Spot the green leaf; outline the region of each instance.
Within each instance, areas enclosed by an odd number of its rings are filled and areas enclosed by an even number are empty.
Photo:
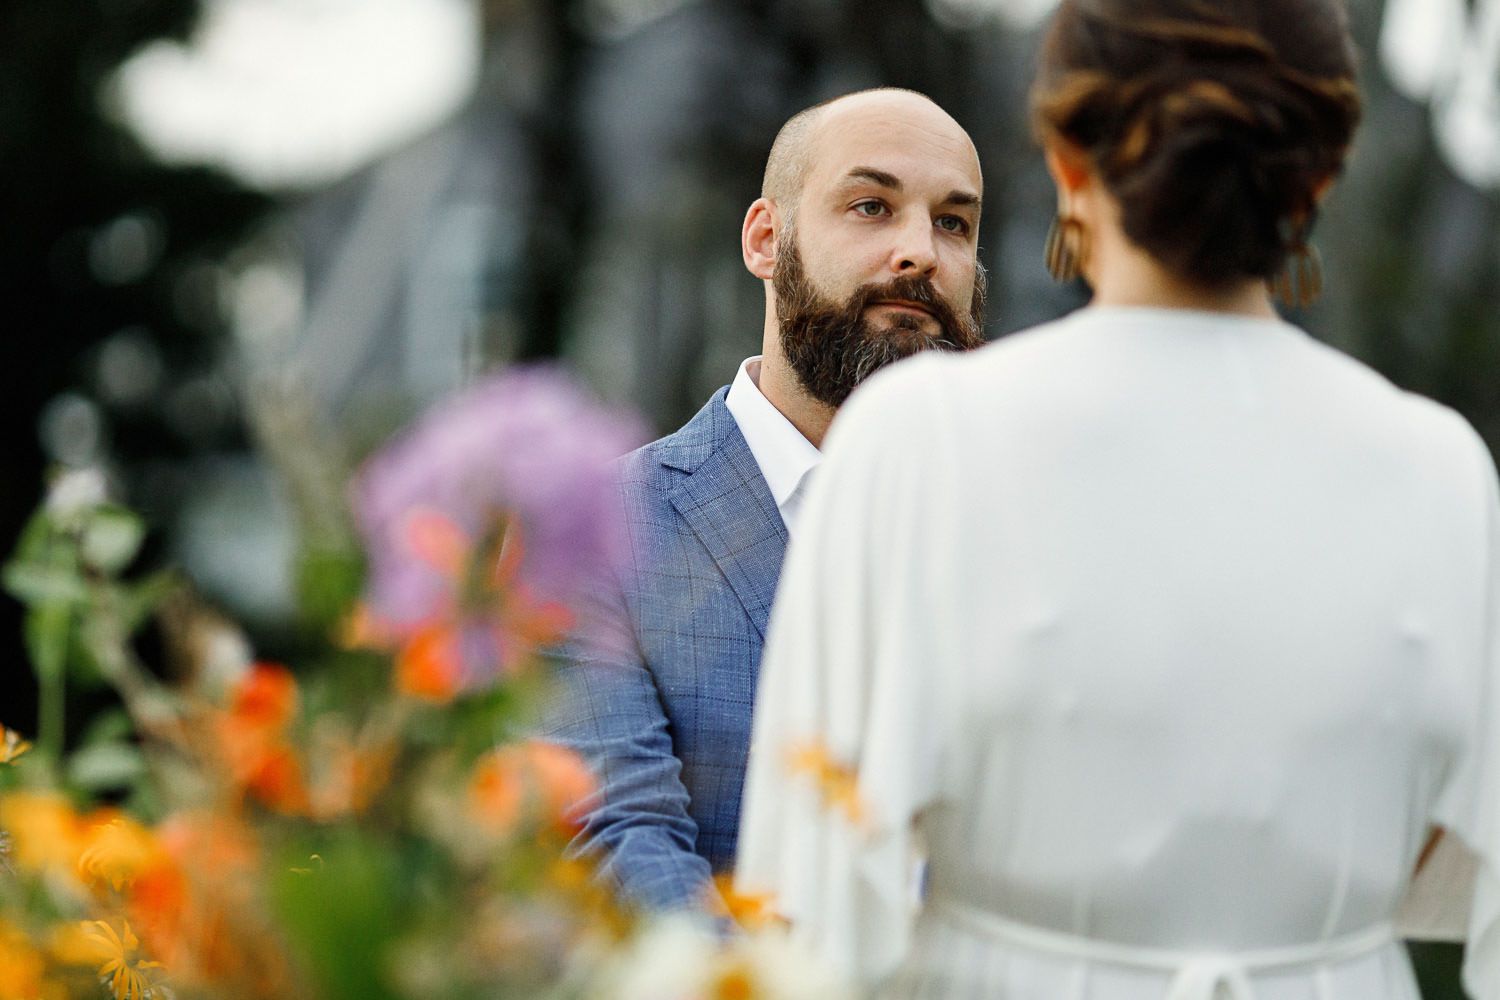
[[[80,787],[93,791],[122,788],[131,785],[145,773],[145,762],[140,750],[130,744],[111,742],[82,747],[69,758],[67,772],[69,780]]]
[[[36,605],[48,602],[82,602],[88,595],[86,583],[72,567],[52,565],[41,562],[12,562],[4,568],[3,579],[5,589],[26,605]]]
[[[124,570],[137,555],[146,535],[145,523],[137,514],[116,504],[98,507],[90,516],[82,533],[81,552],[84,563],[108,575],[114,575]]]
[[[84,746],[123,741],[133,733],[133,724],[128,713],[122,708],[114,707],[100,711],[93,719],[79,740],[80,746]]]
[[[315,628],[327,628],[348,613],[360,595],[364,579],[364,563],[359,553],[345,549],[308,547],[299,554],[295,569],[298,603],[304,622]]]
[[[56,527],[44,509],[38,509],[28,520],[19,536],[12,558],[12,562],[41,561],[55,541],[56,535]]]

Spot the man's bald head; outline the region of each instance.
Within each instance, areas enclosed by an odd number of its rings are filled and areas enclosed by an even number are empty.
[[[853,110],[865,105],[882,106],[896,106],[920,102],[945,117],[949,117],[935,103],[919,92],[898,88],[877,88],[850,93],[827,100],[801,111],[788,120],[778,133],[769,154],[760,195],[792,213],[802,193],[812,160],[816,139],[824,122],[834,113]]]
[[[884,88],[845,95],[800,112],[784,125],[768,158],[761,195],[749,206],[741,231],[742,256],[749,272],[765,282],[766,303],[759,385],[767,399],[817,445],[835,409],[865,375],[884,364],[919,350],[972,347],[982,343],[984,280],[977,253],[983,182],[977,153],[967,132],[936,103],[914,91]]]

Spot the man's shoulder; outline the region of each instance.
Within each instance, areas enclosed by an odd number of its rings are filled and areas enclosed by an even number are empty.
[[[716,451],[732,441],[738,430],[733,418],[724,402],[728,390],[727,386],[717,391],[681,428],[640,447],[617,460],[618,479],[629,493],[644,487],[658,486],[675,478],[674,474],[691,473]]]

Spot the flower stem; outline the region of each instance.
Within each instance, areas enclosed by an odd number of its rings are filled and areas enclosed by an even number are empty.
[[[27,620],[28,640],[38,686],[38,747],[48,759],[54,762],[60,760],[64,748],[66,721],[66,666],[71,618],[71,611],[64,603],[46,603],[31,610]]]

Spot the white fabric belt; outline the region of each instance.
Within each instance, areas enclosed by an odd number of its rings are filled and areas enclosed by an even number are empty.
[[[1165,1000],[1255,1000],[1249,977],[1254,972],[1310,970],[1322,966],[1371,954],[1396,940],[1390,923],[1378,924],[1352,934],[1324,940],[1276,948],[1226,952],[1187,951],[1136,946],[1085,937],[1017,921],[952,900],[931,900],[928,909],[965,928],[1009,945],[1066,958],[1174,974]]]

